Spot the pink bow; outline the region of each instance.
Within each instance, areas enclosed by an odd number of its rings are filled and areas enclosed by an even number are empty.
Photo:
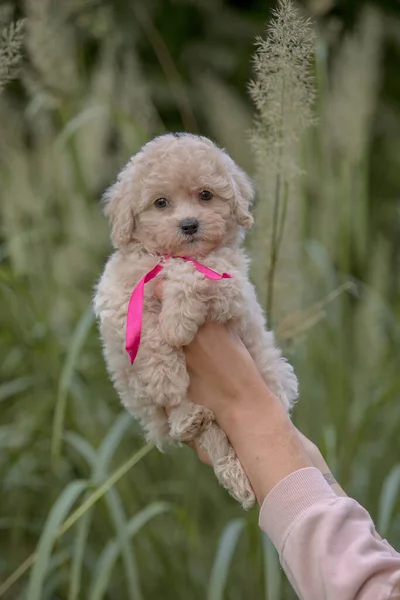
[[[135,288],[131,296],[128,307],[126,327],[126,350],[129,354],[131,365],[135,361],[140,345],[142,325],[144,296],[144,288],[145,284],[157,276],[161,272],[164,267],[163,263],[159,263],[141,279]],[[220,274],[188,257],[177,257],[192,262],[196,269],[206,277],[212,280],[219,280],[225,278],[231,278],[231,275],[227,273]],[[163,259],[171,258],[175,258],[170,256],[164,256]]]

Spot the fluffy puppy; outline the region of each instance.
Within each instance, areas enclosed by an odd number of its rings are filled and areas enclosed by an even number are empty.
[[[123,403],[141,423],[148,439],[160,447],[167,440],[188,441],[197,438],[210,457],[219,482],[247,509],[255,502],[254,494],[244,471],[225,435],[216,423],[210,410],[191,403],[187,396],[188,378],[182,347],[192,341],[199,327],[208,319],[230,324],[235,327],[267,384],[289,411],[297,395],[297,380],[292,369],[275,346],[272,332],[267,331],[264,317],[248,275],[248,260],[241,246],[245,230],[251,227],[253,220],[250,211],[254,191],[250,180],[226,153],[207,138],[188,134],[167,134],[150,141],[129,161],[105,196],[105,213],[111,222],[111,237],[116,250],[109,259],[97,287],[94,304],[99,323],[108,370]],[[131,365],[125,349],[125,332],[128,302],[135,285],[161,261],[165,265],[160,277],[165,278],[162,305],[153,295],[154,280],[147,285],[144,301],[141,345],[135,363]],[[192,263],[179,257],[189,257],[220,273],[228,272],[232,277],[217,281],[206,279]]]

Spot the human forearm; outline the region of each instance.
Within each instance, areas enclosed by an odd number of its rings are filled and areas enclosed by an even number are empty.
[[[237,390],[238,396],[233,400],[231,409],[217,413],[216,417],[220,425],[229,438],[248,476],[257,497],[258,502],[261,506],[264,499],[274,486],[286,476],[296,470],[312,466],[312,462],[298,436],[286,412],[277,399],[260,380],[256,385],[253,380],[251,387],[243,387],[243,391]]]

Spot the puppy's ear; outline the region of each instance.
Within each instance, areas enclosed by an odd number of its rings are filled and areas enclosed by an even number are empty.
[[[109,219],[111,226],[111,238],[115,247],[123,246],[131,241],[135,225],[133,209],[132,186],[131,182],[128,177],[128,165],[120,174],[117,180],[105,193],[103,197],[104,213]]]
[[[235,191],[235,204],[234,211],[238,224],[246,229],[250,229],[254,222],[254,220],[250,212],[250,208],[254,197],[254,190],[253,185],[249,177],[240,169],[235,165],[233,176]]]

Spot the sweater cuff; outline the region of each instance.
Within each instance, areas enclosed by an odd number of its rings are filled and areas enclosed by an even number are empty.
[[[280,554],[286,538],[294,522],[306,511],[313,506],[322,502],[334,501],[337,497],[318,469],[313,467],[309,467],[293,472],[280,481],[269,493],[262,504],[259,517],[259,526],[266,533]]]

